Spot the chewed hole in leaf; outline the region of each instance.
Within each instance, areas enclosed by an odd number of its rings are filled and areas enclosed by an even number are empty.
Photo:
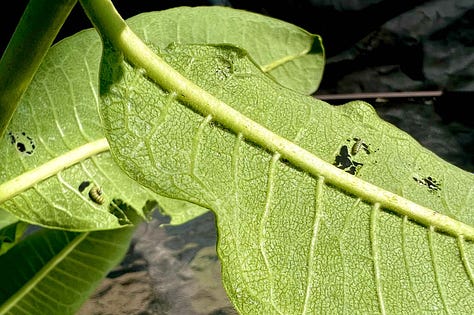
[[[424,177],[413,176],[413,179],[419,184],[427,187],[431,192],[438,191],[441,189],[441,183],[437,180],[434,178],[430,176]]]
[[[365,152],[367,154],[371,154],[371,152],[369,149],[369,147],[362,139],[358,138],[353,138],[354,142],[355,141],[351,149],[351,155],[355,156],[357,154],[361,151]]]
[[[15,132],[9,131],[8,136],[10,139],[10,143],[15,146],[18,152],[28,155],[32,155],[36,149],[36,145],[32,137],[31,137],[25,132]]]
[[[91,183],[91,182],[86,180],[86,181],[81,182],[81,183],[78,188],[78,191],[82,193]]]
[[[123,225],[130,224],[131,222],[125,213],[129,207],[130,206],[121,199],[116,198],[112,200],[112,201],[109,205],[109,212],[116,217],[117,217],[119,224]]]
[[[364,140],[361,138],[355,137],[351,139],[346,139],[348,140],[346,141],[353,145],[351,145],[351,155],[354,156],[358,154],[359,153],[364,153],[368,155],[369,155],[378,151],[378,149],[375,149],[371,147],[369,143],[368,143]]]
[[[354,160],[349,152],[349,149],[347,145],[343,145],[340,149],[338,155],[336,155],[333,165],[353,175],[355,175],[358,169],[364,165],[363,163],[358,162]]]

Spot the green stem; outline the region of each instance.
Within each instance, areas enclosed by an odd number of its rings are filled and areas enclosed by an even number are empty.
[[[26,8],[20,21],[0,61],[0,137],[3,137],[10,121],[17,107],[22,96],[29,85],[43,59],[67,17],[78,0],[31,0]]]
[[[348,173],[320,159],[310,152],[290,141],[276,134],[250,119],[202,89],[181,75],[150,49],[127,25],[116,10],[110,0],[80,0],[81,4],[105,42],[110,43],[125,56],[126,60],[138,68],[145,69],[148,76],[164,89],[176,93],[177,98],[204,116],[211,115],[213,120],[220,123],[237,134],[241,134],[244,139],[253,142],[269,151],[277,153],[297,167],[317,177],[323,177],[325,181],[371,204],[380,204],[380,208],[391,210],[429,227],[457,236],[462,236],[467,240],[474,240],[474,227],[427,208],[374,185]]]

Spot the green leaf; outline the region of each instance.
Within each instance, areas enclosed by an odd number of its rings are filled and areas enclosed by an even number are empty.
[[[122,200],[133,206],[139,213],[147,200],[159,200],[160,204],[172,218],[170,224],[180,224],[203,213],[206,209],[156,195],[136,184],[115,165],[110,156],[107,143],[102,139],[104,135],[97,111],[97,91],[100,54],[100,40],[94,30],[86,30],[64,40],[51,49],[25,94],[4,138],[0,140],[0,160],[5,161],[0,167],[0,204],[21,220],[37,225],[80,231],[84,231],[116,228],[125,223],[113,214]],[[300,80],[315,82],[322,73],[323,56],[321,43],[318,38],[293,25],[248,12],[226,8],[209,7],[184,8],[145,13],[130,19],[130,23],[146,40],[161,46],[173,41],[202,41],[208,22],[224,24],[208,34],[207,41],[232,41],[249,49],[262,61],[261,66],[272,71],[295,71],[297,81],[286,75],[277,75],[279,81],[290,86],[295,82],[302,87]],[[104,204],[98,205],[87,195],[94,185],[102,188],[105,198]],[[318,54],[303,55],[309,49],[320,49]],[[270,66],[275,63],[280,63],[276,69]],[[250,38],[262,40],[246,42]],[[311,73],[304,72],[311,68]]]
[[[170,222],[165,225],[180,225],[189,221],[207,212],[208,209],[186,201],[168,198],[161,196],[159,198],[159,205],[162,209],[165,215],[170,216]]]
[[[18,222],[18,219],[14,216],[12,215],[8,212],[0,208],[0,229],[2,229],[8,226],[17,222]]]
[[[448,163],[424,148],[409,135],[379,118],[369,104],[357,101],[336,107],[277,85],[258,68],[243,50],[229,46],[173,45],[158,54],[174,68],[206,92],[167,71],[162,82],[172,91],[163,90],[146,75],[160,83],[161,77],[150,69],[133,68],[106,45],[101,80],[102,103],[101,111],[114,158],[130,176],[158,193],[198,204],[215,212],[218,230],[218,252],[222,263],[224,284],[233,303],[242,314],[313,314],[324,313],[401,314],[439,313],[466,314],[474,308],[474,280],[471,262],[474,258],[474,193],[474,176]]]
[[[24,222],[20,221],[14,216],[4,210],[0,208],[0,255],[4,254],[18,242],[25,231],[28,225]]]
[[[80,233],[43,229],[30,235],[7,253],[0,257],[0,265],[2,284],[0,288],[0,314],[74,314],[108,272],[119,263],[127,251],[134,229],[129,227],[107,231]]]
[[[158,47],[164,48],[173,42],[188,44],[232,44],[246,50],[263,70],[281,84],[304,94],[311,94],[316,91],[322,78],[325,61],[325,54],[321,37],[289,23],[256,13],[226,7],[214,6],[204,7],[179,7],[161,11],[142,13],[127,20],[127,23],[140,37]]]
[[[100,44],[95,33],[89,31],[71,39],[62,42],[51,49],[26,92],[8,128],[6,137],[0,139],[0,182],[0,202],[3,208],[13,214],[20,220],[40,226],[61,228],[76,231],[85,231],[117,228],[129,222],[115,215],[123,201],[135,208],[141,216],[145,217],[142,210],[147,200],[156,199],[156,195],[136,183],[120,170],[111,158],[98,114],[97,75],[100,56]],[[104,204],[98,204],[88,195],[93,186],[101,187],[105,200]]]

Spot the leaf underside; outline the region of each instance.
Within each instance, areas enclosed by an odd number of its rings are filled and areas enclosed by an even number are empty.
[[[359,313],[463,314],[474,307],[474,282],[471,262],[474,257],[474,244],[435,231],[435,227],[426,227],[361,199],[326,182],[324,178],[293,166],[276,153],[253,143],[207,116],[202,115],[177,99],[177,94],[164,91],[144,76],[145,71],[109,59],[106,46],[104,69],[104,79],[109,80],[111,72],[123,74],[114,78],[115,82],[103,81],[101,111],[114,158],[130,176],[159,194],[199,204],[215,212],[219,234],[218,251],[222,262],[224,283],[231,300],[242,314]],[[180,73],[236,110],[275,133],[295,143],[331,164],[373,184],[470,225],[474,222],[472,209],[474,180],[472,175],[446,162],[422,147],[410,136],[380,119],[370,105],[356,101],[337,108],[280,86],[260,71],[244,52],[232,46],[173,45],[158,53]]]
[[[127,24],[143,39],[157,47],[164,48],[173,42],[184,44],[231,44],[245,49],[261,68],[278,82],[287,87],[304,94],[311,94],[316,91],[322,78],[325,62],[325,54],[321,37],[284,21],[255,13],[221,6],[179,7],[161,11],[142,13],[127,20]]]
[[[28,224],[20,221],[14,216],[0,208],[0,255],[4,254],[18,242],[19,242],[26,229]]]
[[[3,162],[0,166],[0,183],[14,178],[76,148],[104,137],[104,133],[98,115],[98,75],[100,55],[100,40],[94,30],[86,30],[64,40],[51,49],[25,94],[4,138],[0,140],[0,158]],[[115,165],[108,151],[88,158],[58,173],[2,204],[5,209],[22,220],[37,225],[80,231],[85,231],[117,228],[128,222],[121,217],[123,205],[131,205],[144,216],[142,210],[147,201],[158,200],[172,217],[171,224],[179,224],[203,213],[206,209],[180,201],[170,200],[152,193],[134,182]],[[277,62],[279,66],[270,71],[294,73],[298,79],[298,85],[305,88],[307,93],[315,89],[322,73],[324,54],[320,39],[293,25],[253,13],[226,8],[208,7],[183,8],[144,13],[129,19],[132,28],[147,41],[163,47],[174,41],[211,42],[231,42],[253,51],[262,68]],[[105,200],[104,204],[97,204],[88,194],[94,186],[101,187]],[[290,85],[295,82],[289,75],[274,74],[275,78],[284,84]],[[222,25],[204,33],[211,22]],[[253,42],[248,39],[262,38],[264,34],[267,42]],[[300,85],[301,81],[312,83]]]
[[[75,149],[104,137],[103,129],[98,116],[98,95],[97,88],[98,64],[100,57],[100,41],[92,31],[56,46],[51,49],[25,94],[8,128],[6,136],[0,140],[0,159],[4,161],[0,167],[0,181],[10,180],[28,171],[34,170],[42,165]],[[132,205],[141,216],[146,217],[142,210],[146,205],[146,201],[156,199],[155,194],[137,184],[121,171],[111,158],[110,153],[106,151],[86,159],[66,169],[62,170],[2,204],[3,208],[13,214],[19,219],[36,225],[78,231],[85,231],[120,228],[129,221],[123,217],[123,212],[127,205]],[[100,205],[90,197],[89,192],[95,187],[101,187],[105,201]]]

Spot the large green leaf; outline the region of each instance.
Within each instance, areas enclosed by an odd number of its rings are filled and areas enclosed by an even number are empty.
[[[369,104],[357,101],[337,107],[282,87],[261,72],[244,51],[230,46],[173,45],[159,53],[172,67],[216,98],[211,97],[179,77],[166,73],[165,91],[148,78],[147,73],[158,81],[162,78],[151,69],[135,68],[124,62],[121,55],[106,45],[101,80],[102,105],[101,110],[113,156],[129,175],[158,193],[196,203],[215,212],[218,230],[218,252],[222,261],[224,284],[233,303],[242,314],[317,314],[321,313],[402,314],[468,314],[474,307],[474,279],[471,265],[474,258],[474,192],[474,176],[448,163],[424,148],[409,135],[379,118]]]
[[[97,111],[97,93],[100,52],[100,40],[94,30],[88,30],[64,40],[50,50],[24,97],[9,127],[7,136],[0,140],[0,191],[0,205],[22,220],[37,225],[82,231],[117,228],[125,222],[115,215],[122,199],[140,212],[147,200],[157,199],[172,217],[171,224],[179,224],[207,211],[200,207],[158,196],[136,184],[117,167],[110,157]],[[130,25],[147,40],[159,46],[165,46],[174,41],[231,42],[251,50],[261,62],[260,66],[273,73],[293,71],[293,76],[274,74],[281,82],[290,86],[298,85],[308,87],[300,81],[313,82],[312,89],[321,75],[324,56],[319,38],[293,25],[249,12],[217,7],[185,8],[145,13],[130,19]],[[101,205],[94,202],[87,193],[95,186],[101,186],[106,201]],[[219,26],[205,31],[211,21]]]
[[[155,194],[137,184],[121,171],[111,159],[98,114],[97,79],[100,44],[94,32],[87,32],[71,41],[65,41],[51,49],[25,94],[8,128],[6,137],[0,140],[0,179],[3,183],[0,187],[0,202],[3,208],[21,220],[34,224],[49,227],[58,227],[71,230],[82,231],[117,228],[124,223],[115,213],[120,212],[120,204],[124,201],[135,208],[140,214],[147,200],[156,198]],[[89,191],[95,186],[101,187],[106,201],[102,204],[95,203],[89,196]]]
[[[0,257],[0,276],[2,285],[0,287],[0,314],[59,314],[63,315],[74,314],[108,272],[119,263],[127,251],[134,229],[129,227],[114,230],[83,233],[77,233],[55,230],[44,229],[36,232],[29,236],[5,254]]]

